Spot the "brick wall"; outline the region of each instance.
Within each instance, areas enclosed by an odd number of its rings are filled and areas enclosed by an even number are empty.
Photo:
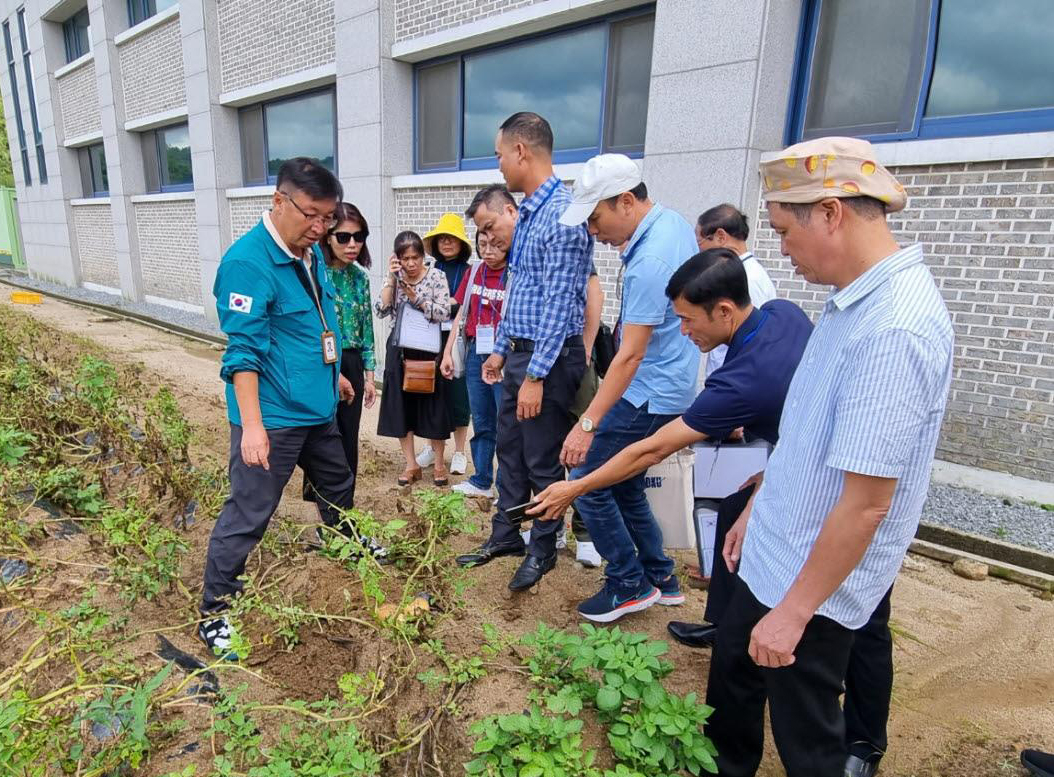
[[[123,85],[126,120],[132,120],[184,106],[186,101],[180,21],[177,16],[162,25],[121,45],[118,50]]]
[[[59,103],[61,111],[64,140],[92,133],[101,133],[101,123],[95,67],[94,62],[89,62],[57,79]]]
[[[289,0],[279,3],[269,0],[217,0],[220,33],[221,87],[224,92],[246,87],[334,61],[334,45],[335,27],[333,0]]]
[[[145,294],[202,306],[201,281],[201,265],[198,250],[195,204],[193,200],[136,203],[134,207],[139,240],[141,268]]]
[[[937,456],[941,459],[1046,481],[1054,480],[1054,232],[1054,158],[1011,161],[902,167],[891,169],[909,191],[908,207],[889,221],[901,243],[922,242],[928,262],[951,314],[956,336],[953,381]],[[755,252],[773,277],[781,296],[794,300],[815,317],[829,291],[794,277],[789,262],[780,256],[778,240],[765,221],[763,207],[760,212]]]
[[[543,0],[396,0],[395,7],[396,31],[396,40],[401,41],[416,38],[427,34],[454,27],[511,10],[535,4]]]
[[[74,228],[80,260],[82,281],[107,286],[113,288],[120,288],[120,281],[113,247],[114,243],[111,209],[109,204],[78,206],[72,208]]]
[[[411,229],[423,235],[435,225],[443,213],[450,211],[463,215],[479,186],[464,187],[434,187],[396,191],[396,226],[398,230]],[[616,290],[619,261],[617,252],[601,244],[596,244],[595,259],[605,297],[603,319],[611,325],[617,317],[618,309]],[[466,226],[471,242],[475,237],[475,227],[471,220],[466,219]],[[384,256],[388,255],[390,247],[384,246]],[[377,256],[381,255],[381,251],[374,249]]]
[[[232,242],[247,232],[258,223],[263,212],[271,208],[272,196],[261,196],[232,199],[228,200],[230,211],[231,233]]]

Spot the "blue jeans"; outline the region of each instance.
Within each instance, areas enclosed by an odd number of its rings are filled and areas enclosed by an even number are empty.
[[[475,354],[475,338],[467,340],[466,379],[472,419],[473,433],[470,446],[475,472],[469,479],[470,483],[479,488],[489,488],[495,483],[494,470],[494,460],[496,445],[497,415],[503,388],[501,382],[489,386],[482,380],[481,369],[487,357]]]
[[[667,578],[673,571],[675,562],[664,554],[662,533],[645,496],[645,472],[610,487],[597,490],[580,497],[575,501],[597,550],[607,562],[605,573],[610,583],[620,588],[635,589],[646,580],[656,584]],[[649,436],[677,416],[651,414],[646,403],[637,409],[625,399],[620,399],[604,417],[598,426],[584,463],[571,472],[571,479],[578,479],[597,469],[625,448]]]

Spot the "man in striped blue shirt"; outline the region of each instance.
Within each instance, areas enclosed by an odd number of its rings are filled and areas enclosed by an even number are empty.
[[[789,388],[780,427],[780,439],[755,496],[726,538],[724,554],[730,565],[740,560],[740,579],[718,631],[706,700],[715,709],[708,730],[718,750],[720,774],[733,777],[755,774],[762,755],[764,705],[769,702],[773,734],[789,777],[842,777],[847,768],[843,712],[839,704],[855,630],[864,625],[890,588],[917,527],[927,489],[951,374],[952,330],[948,314],[918,245],[900,248],[887,226],[885,214],[905,207],[904,189],[876,160],[869,142],[848,138],[825,138],[792,146],[762,163],[763,189],[771,223],[797,272],[810,282],[834,286]],[[873,767],[849,761],[850,774],[873,774]]]
[[[483,380],[489,384],[504,382],[497,427],[498,485],[498,511],[492,520],[491,537],[475,551],[457,558],[461,565],[480,565],[502,555],[524,555],[525,547],[518,528],[505,513],[566,476],[560,460],[561,445],[576,420],[571,410],[586,368],[583,334],[587,283],[593,256],[593,239],[583,225],[565,226],[558,220],[571,202],[570,192],[554,172],[552,164],[553,135],[549,123],[536,113],[522,112],[509,117],[497,132],[495,152],[509,191],[524,193],[511,245],[507,248],[510,283],[492,354],[483,365]],[[528,589],[555,566],[557,522],[534,521],[525,558],[508,585],[513,592]]]

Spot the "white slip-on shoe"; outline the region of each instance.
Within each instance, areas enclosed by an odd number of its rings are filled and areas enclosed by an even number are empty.
[[[452,474],[464,475],[467,471],[467,456],[462,452],[455,451],[451,459],[451,463],[449,469]]]
[[[416,455],[416,462],[419,467],[424,468],[432,465],[435,460],[435,455],[433,449],[429,446]]]

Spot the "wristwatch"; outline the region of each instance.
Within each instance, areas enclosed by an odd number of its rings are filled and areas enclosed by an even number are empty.
[[[595,425],[591,418],[583,416],[580,420],[580,427],[584,433],[591,433],[595,430]]]
[[[527,374],[525,379],[529,382],[534,383],[544,382],[544,377],[531,375],[532,374]]]

